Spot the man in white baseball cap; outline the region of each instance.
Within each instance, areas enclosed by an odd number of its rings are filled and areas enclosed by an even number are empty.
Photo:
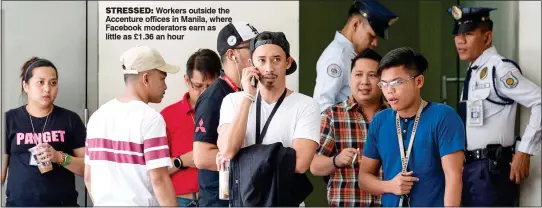
[[[154,49],[144,46],[137,46],[128,50],[121,56],[121,60],[126,88],[123,95],[104,104],[91,116],[87,125],[87,136],[85,152],[85,183],[95,206],[177,206],[176,198],[167,168],[172,166],[169,152],[165,121],[159,112],[147,105],[149,103],[160,103],[166,90],[165,79],[168,73],[175,73],[179,71],[179,67],[167,64],[159,53]]]

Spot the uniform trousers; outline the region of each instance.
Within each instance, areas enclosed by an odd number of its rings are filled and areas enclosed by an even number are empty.
[[[486,159],[481,159],[465,163],[463,173],[463,181],[462,206],[482,206],[486,207],[493,206],[504,206],[508,207],[516,205],[518,197],[519,187],[515,182],[510,181],[509,177],[510,171],[510,160],[501,160],[497,168],[501,173],[490,173],[488,164],[490,160]]]

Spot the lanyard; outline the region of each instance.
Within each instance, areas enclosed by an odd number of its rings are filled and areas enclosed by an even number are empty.
[[[231,79],[232,78],[227,77],[229,76],[224,75],[220,77],[223,80],[235,91],[237,92],[238,90],[239,92],[239,87],[237,87]]]
[[[403,142],[403,138],[401,132],[400,120],[399,115],[400,114],[396,113],[396,125],[398,140],[400,153],[401,157],[402,173],[406,173],[410,154],[412,149],[416,132],[416,131],[423,108],[425,104],[425,101],[421,100],[421,102],[416,115],[415,120],[410,139],[408,147],[406,154],[405,154]],[[404,196],[401,196],[399,203],[400,208],[401,207],[403,203]],[[408,125],[407,128],[408,130]]]
[[[284,100],[287,93],[287,89],[285,89],[283,93],[275,105],[264,126],[260,134],[261,111],[261,94],[258,94],[257,100],[256,101],[256,144],[261,144],[265,135],[270,122],[272,118],[283,101]]]

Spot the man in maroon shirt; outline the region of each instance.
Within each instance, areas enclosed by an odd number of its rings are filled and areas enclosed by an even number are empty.
[[[184,95],[182,100],[163,109],[161,113],[166,123],[167,134],[172,162],[175,165],[169,170],[177,198],[179,207],[198,206],[198,181],[197,170],[194,165],[192,152],[194,131],[195,127],[194,113],[193,109],[198,98],[205,89],[213,83],[220,73],[221,65],[220,57],[213,51],[208,49],[200,49],[189,57],[186,67],[186,73],[184,77],[186,86],[188,90]]]

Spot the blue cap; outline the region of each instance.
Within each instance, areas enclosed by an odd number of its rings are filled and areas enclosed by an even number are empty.
[[[374,32],[380,37],[384,39],[388,39],[388,35],[387,30],[398,18],[398,16],[382,5],[375,0],[355,0],[351,7],[349,11],[349,15],[356,13],[360,14],[366,18]]]
[[[488,22],[490,24],[490,28],[492,28],[493,24],[489,17],[489,13],[497,8],[472,7],[468,7],[454,6],[447,10],[453,17],[455,21],[454,27],[452,33],[454,35],[470,32],[476,29],[480,23],[484,22]]]

